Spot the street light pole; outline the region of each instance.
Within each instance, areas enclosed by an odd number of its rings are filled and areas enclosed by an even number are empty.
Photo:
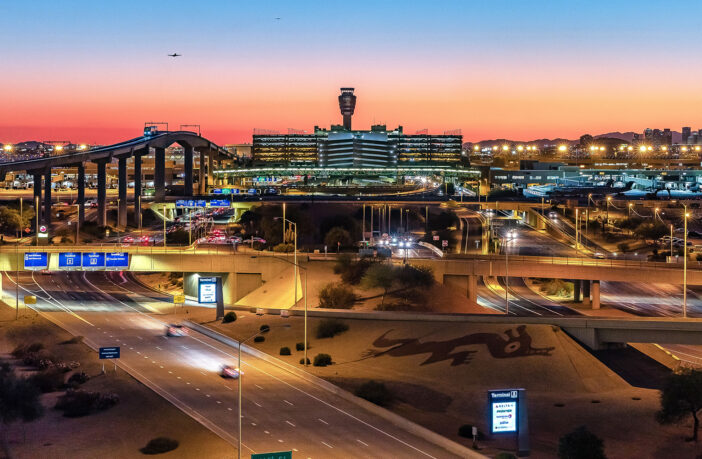
[[[688,216],[687,209],[687,205],[683,205],[684,207],[684,228],[683,259],[684,266],[683,269],[683,318],[687,318],[687,222]]]

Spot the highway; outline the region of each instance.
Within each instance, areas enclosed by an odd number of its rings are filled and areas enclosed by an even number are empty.
[[[187,337],[169,338],[164,336],[165,324],[150,312],[171,307],[160,294],[143,287],[118,272],[78,272],[44,275],[27,272],[20,274],[21,297],[29,293],[37,296],[36,309],[49,319],[76,335],[81,335],[97,346],[121,346],[120,366],[182,410],[230,442],[236,444],[237,381],[223,379],[217,374],[222,363],[235,364],[235,350],[194,332]],[[279,368],[245,353],[243,363],[243,455],[268,451],[293,450],[296,457],[456,457],[450,453],[393,425],[338,397]],[[14,273],[7,273],[3,284],[6,297],[15,295]]]

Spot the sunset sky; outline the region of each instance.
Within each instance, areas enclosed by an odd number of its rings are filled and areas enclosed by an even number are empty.
[[[35,0],[0,2],[0,143],[27,140],[63,140],[105,144],[138,136],[145,121],[169,121],[171,129],[181,124],[200,123],[203,135],[219,143],[250,142],[253,128],[310,130],[315,126],[341,122],[336,96],[341,86],[355,86],[358,99],[353,127],[366,128],[373,122],[404,126],[407,133],[426,128],[433,132],[462,128],[465,141],[501,137],[523,140],[557,136],[575,138],[582,134],[689,126],[702,129],[702,90],[702,59],[698,58],[702,2],[696,1],[394,1],[129,1]],[[166,55],[175,51],[184,56],[174,59]]]

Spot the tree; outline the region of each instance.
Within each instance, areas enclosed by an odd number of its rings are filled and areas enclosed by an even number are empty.
[[[659,423],[664,424],[678,423],[690,414],[693,419],[693,433],[690,439],[697,442],[699,422],[698,414],[702,406],[702,371],[688,368],[684,368],[670,375],[665,383],[661,393],[661,410],[655,414]]]
[[[377,263],[370,266],[366,271],[362,279],[362,284],[366,289],[377,288],[383,288],[383,293],[381,301],[381,307],[384,303],[384,300],[387,293],[394,283],[397,277],[397,270],[393,265],[384,263]]]
[[[33,383],[24,378],[18,378],[7,363],[3,363],[0,367],[0,420],[5,428],[2,434],[3,446],[5,446],[5,431],[9,425],[19,420],[26,422],[32,421],[40,417],[43,413],[43,408],[40,399],[40,391]]]
[[[606,459],[603,442],[599,437],[587,430],[586,426],[580,426],[572,432],[565,435],[559,439],[558,456],[561,459]]]
[[[325,244],[329,247],[346,247],[351,246],[353,242],[350,233],[345,229],[341,227],[332,227],[327,233],[325,237]]]

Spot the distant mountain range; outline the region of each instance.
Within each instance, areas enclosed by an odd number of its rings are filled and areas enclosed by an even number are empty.
[[[468,142],[464,143],[464,146],[470,146],[474,144],[486,144],[488,145],[505,143],[503,144],[519,143],[537,145],[543,147],[549,145],[564,144],[574,144],[579,142],[579,139],[570,139],[557,138],[553,139],[536,139],[527,141],[504,139],[488,139],[477,142]],[[627,132],[620,132],[616,131],[592,136],[596,139],[603,138],[616,138],[628,142],[632,141],[636,133],[631,131]],[[672,143],[681,143],[682,139],[682,134],[677,131],[672,131]]]

